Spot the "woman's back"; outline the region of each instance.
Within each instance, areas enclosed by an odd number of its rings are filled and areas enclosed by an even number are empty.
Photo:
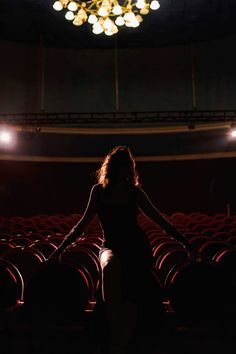
[[[97,186],[96,205],[97,211],[101,225],[103,230],[104,236],[105,241],[115,243],[121,241],[121,240],[125,234],[126,242],[128,242],[127,237],[131,240],[133,238],[133,234],[137,231],[138,227],[137,218],[138,209],[136,203],[136,192],[135,187],[127,183],[122,186],[106,186],[104,189],[103,186],[99,184]]]
[[[128,182],[122,185],[108,186],[104,188],[102,185],[98,184],[96,193],[96,206],[104,237],[103,247],[111,249],[120,255],[124,263],[142,260],[144,266],[146,260],[150,266],[152,263],[152,256],[150,246],[147,238],[143,230],[139,227],[137,218],[139,211],[137,203],[137,187]]]

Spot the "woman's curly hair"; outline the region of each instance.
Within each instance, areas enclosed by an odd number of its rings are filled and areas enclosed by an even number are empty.
[[[96,173],[97,179],[100,184],[104,187],[114,182],[118,174],[120,167],[124,166],[128,166],[126,180],[136,186],[140,185],[138,173],[136,169],[136,164],[134,159],[130,150],[127,146],[116,146],[108,153],[103,162],[100,168]]]

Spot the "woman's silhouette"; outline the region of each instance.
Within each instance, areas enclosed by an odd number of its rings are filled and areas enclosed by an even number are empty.
[[[134,329],[137,312],[137,303],[143,294],[140,290],[140,284],[144,284],[153,267],[152,255],[147,236],[138,224],[138,214],[142,213],[159,225],[171,236],[180,242],[189,252],[194,257],[194,251],[185,239],[157,209],[140,186],[138,173],[137,173],[135,161],[129,148],[125,146],[116,146],[106,157],[97,174],[98,183],[92,187],[86,209],[82,217],[66,237],[62,243],[49,258],[57,258],[65,248],[79,237],[97,214],[103,231],[104,241],[101,248],[99,256],[102,272],[102,296],[106,306],[108,323],[110,327],[111,337],[111,354],[124,353]]]

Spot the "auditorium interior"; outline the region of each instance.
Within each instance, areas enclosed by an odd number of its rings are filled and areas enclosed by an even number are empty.
[[[73,0],[0,0],[0,278],[0,337],[2,354],[234,354],[236,350],[236,169],[236,8],[235,0],[152,0],[95,0],[89,1]],[[152,287],[145,292],[143,282],[136,284],[136,291],[142,294],[134,331],[126,348],[113,353],[109,346],[110,333],[101,293],[103,274],[98,256],[103,243],[103,232],[98,216],[94,218],[80,237],[64,250],[58,261],[47,260],[83,216],[92,186],[97,183],[97,172],[106,155],[116,146],[126,146],[132,151],[142,187],[158,210],[183,236],[199,255],[199,259],[192,259],[182,244],[142,213],[138,214],[137,221],[146,234],[153,257]],[[134,25],[123,26],[112,20],[116,15],[112,9],[116,4],[126,15],[136,13]],[[99,7],[111,12],[92,23],[92,16]],[[67,5],[71,10],[64,19]],[[112,25],[111,29],[104,24],[109,20]],[[75,14],[78,9],[83,18]]]

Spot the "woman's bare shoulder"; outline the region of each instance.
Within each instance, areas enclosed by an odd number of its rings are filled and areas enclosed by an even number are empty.
[[[91,189],[92,194],[93,193],[96,193],[97,192],[103,188],[101,184],[99,183],[97,183],[93,185]]]
[[[148,198],[146,193],[142,187],[140,186],[136,186],[134,187],[135,189],[136,200],[139,205],[140,203],[140,205],[144,203],[144,201],[146,202]]]
[[[133,189],[137,195],[139,195],[145,193],[143,189],[142,190],[141,186],[137,186],[133,185]]]

